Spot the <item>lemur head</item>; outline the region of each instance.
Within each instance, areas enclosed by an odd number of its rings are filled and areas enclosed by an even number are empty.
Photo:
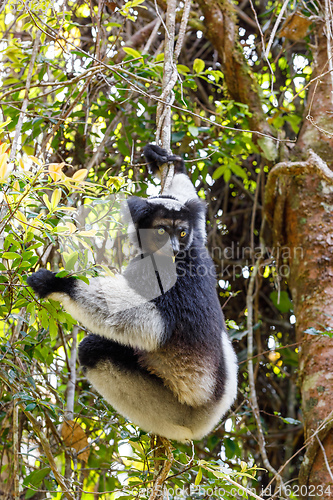
[[[202,206],[198,200],[190,200],[183,204],[171,196],[161,196],[144,199],[136,197],[132,197],[127,200],[131,217],[135,228],[139,249],[145,253],[170,253],[171,248],[175,256],[181,251],[187,251],[193,242],[195,227],[195,220]]]

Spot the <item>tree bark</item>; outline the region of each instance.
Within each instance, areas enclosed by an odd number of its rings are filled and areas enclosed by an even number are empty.
[[[331,429],[330,415],[333,407],[332,375],[333,353],[333,339],[320,334],[313,335],[304,332],[310,328],[323,334],[326,328],[333,328],[333,220],[332,216],[333,196],[333,174],[317,155],[311,153],[308,162],[282,163],[274,167],[269,176],[266,188],[266,206],[267,216],[274,230],[274,244],[281,274],[287,278],[297,320],[296,327],[297,339],[300,343],[299,356],[299,383],[302,399],[302,408],[306,439],[308,446],[300,474],[300,486],[304,485],[305,498],[309,496],[310,487],[314,488],[312,498],[331,498],[322,492],[321,487],[328,487],[332,482],[330,470],[326,467],[323,453],[315,434],[320,428],[319,437],[322,441],[329,466],[333,466],[333,436],[327,432]],[[328,416],[327,424],[323,425]]]
[[[299,485],[302,498],[331,499],[333,492],[333,436],[332,432],[333,420],[333,377],[332,373],[333,357],[333,340],[326,333],[333,329],[333,172],[332,77],[328,71],[332,52],[324,30],[324,21],[314,25],[314,37],[316,44],[313,67],[313,78],[323,75],[311,84],[302,126],[294,152],[299,161],[308,157],[308,161],[286,162],[275,166],[269,175],[266,187],[265,213],[271,225],[276,255],[280,252],[280,270],[290,270],[286,277],[292,297],[296,319],[296,336],[300,343],[298,384],[301,394],[306,443],[307,447],[299,477]],[[326,3],[322,2],[323,12]]]
[[[333,124],[332,115],[333,109],[332,100],[333,102],[332,74],[328,71],[331,65],[329,58],[328,49],[330,49],[332,59],[332,51],[324,30],[324,23],[320,22],[316,27],[316,34],[315,39],[316,45],[313,58],[315,63],[312,76],[313,79],[323,75],[311,84],[307,100],[307,105],[305,113],[305,119],[301,128],[295,151],[299,157],[306,155],[308,148],[312,149],[331,167],[333,167]]]

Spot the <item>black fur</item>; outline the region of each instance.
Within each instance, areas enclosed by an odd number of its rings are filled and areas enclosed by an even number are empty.
[[[100,361],[107,359],[112,359],[115,364],[121,368],[131,371],[141,370],[138,361],[138,357],[133,348],[123,345],[111,340],[95,334],[89,334],[80,342],[78,351],[80,364],[84,367],[89,368],[94,368],[98,363]]]
[[[179,156],[170,154],[164,149],[156,145],[148,144],[144,149],[144,154],[149,166],[150,171],[154,174],[156,174],[161,166],[166,163],[173,163],[174,165],[175,173],[185,173],[186,171],[185,165],[183,159]]]
[[[39,269],[38,271],[27,278],[27,284],[37,293],[40,298],[44,298],[52,293],[57,292],[62,292],[67,294],[73,298],[74,294],[76,279],[73,277],[66,277],[60,278],[56,277],[56,273],[54,273],[45,269]]]

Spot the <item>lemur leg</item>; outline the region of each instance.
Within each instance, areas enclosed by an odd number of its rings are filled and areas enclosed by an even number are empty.
[[[81,343],[79,347],[79,353],[80,363],[85,367],[85,375],[98,392],[120,413],[138,425],[146,431],[184,442],[193,439],[193,435],[190,426],[192,419],[192,408],[179,402],[169,389],[164,386],[162,380],[155,376],[150,374],[138,364],[136,355],[133,349],[104,339],[95,335],[88,335]]]

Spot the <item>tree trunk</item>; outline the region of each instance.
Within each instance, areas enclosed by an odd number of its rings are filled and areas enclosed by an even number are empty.
[[[270,173],[266,187],[266,213],[273,232],[273,242],[282,274],[288,269],[289,273],[286,277],[292,297],[297,322],[296,327],[297,340],[300,344],[299,353],[299,386],[302,398],[302,408],[307,448],[299,476],[300,492],[303,498],[330,499],[333,493],[333,436],[332,432],[333,386],[333,339],[320,333],[333,328],[333,173],[323,160],[328,161],[330,168],[333,164],[332,111],[332,76],[328,73],[312,84],[303,124],[295,151],[299,158],[309,157],[307,161],[281,163],[275,166]],[[314,59],[314,77],[328,70],[327,41],[321,24],[316,26],[317,55]],[[307,333],[309,328],[315,335]],[[309,148],[315,150],[317,154],[311,152]]]

